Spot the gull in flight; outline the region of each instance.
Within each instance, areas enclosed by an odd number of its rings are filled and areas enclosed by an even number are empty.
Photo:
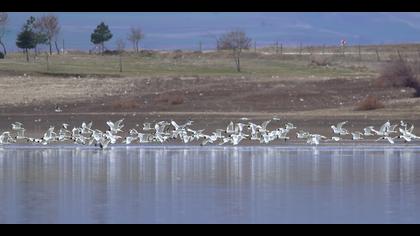
[[[14,138],[19,139],[25,139],[25,138],[24,134],[25,130],[22,126],[23,126],[23,124],[19,122],[16,122],[12,124],[12,130],[16,131],[16,137]]]
[[[11,136],[9,131],[5,131],[7,132],[3,132],[0,136],[0,144],[5,144],[14,143],[17,141],[15,140],[11,137]]]
[[[225,132],[228,134],[234,134],[235,132],[234,122],[233,124],[232,120],[227,127]]]
[[[387,140],[389,143],[394,144],[395,143],[394,140],[396,137],[392,137],[394,138],[387,136],[383,136],[381,137],[375,141],[383,140]]]
[[[263,122],[261,126],[258,126],[258,131],[262,133],[267,132],[268,132],[267,128],[268,124],[272,121],[270,120],[266,120],[268,121]]]
[[[115,122],[115,123],[111,121],[107,121],[106,123],[109,127],[108,132],[109,130],[112,134],[116,134],[118,132],[122,132],[121,128],[125,126],[123,125],[122,124],[122,123],[124,119],[122,119]]]
[[[387,132],[388,128],[390,128],[391,125],[389,121],[388,121],[382,125],[379,130],[379,131],[372,128],[371,130],[375,133],[380,136],[387,136],[390,134]]]
[[[143,123],[143,130],[145,131],[149,131],[154,129],[152,128],[151,127],[151,123],[150,123],[146,122],[148,123]]]
[[[341,140],[341,138],[339,137],[332,136],[334,137],[331,138],[332,140],[337,142]]]
[[[344,127],[342,126],[349,122],[347,121],[343,121],[345,122],[341,122],[337,124],[337,126],[332,125],[331,127],[333,130],[334,134],[345,135],[349,134],[349,133],[346,129],[342,128]]]
[[[365,128],[364,127],[364,131],[363,135],[366,136],[373,136],[374,134],[373,135],[372,131],[374,128],[374,126],[369,126]]]
[[[310,144],[320,145],[319,144],[321,139],[327,139],[326,137],[318,134],[310,134],[309,138],[307,139],[307,143]]]
[[[353,132],[351,133],[352,137],[352,140],[360,140],[364,139],[362,137],[363,133],[356,131],[357,132]]]
[[[300,139],[306,139],[310,137],[310,133],[302,130],[296,133],[297,134],[297,138]]]
[[[227,144],[238,145],[244,140],[251,140],[266,144],[278,140],[282,140],[286,141],[291,139],[288,135],[297,127],[292,123],[288,122],[282,127],[275,128],[271,131],[267,128],[271,121],[276,119],[264,121],[260,126],[251,122],[245,123],[235,123],[231,120],[225,129],[217,129],[206,134],[204,129],[198,130],[189,127],[194,123],[190,118],[185,124],[178,125],[173,119],[169,122],[164,120],[156,123],[143,123],[143,130],[151,132],[140,133],[135,129],[130,129],[128,135],[123,137],[118,134],[122,132],[124,118],[115,122],[107,121],[106,123],[109,128],[104,131],[93,128],[92,120],[90,123],[82,122],[81,126],[69,130],[69,124],[64,123],[56,134],[54,126],[50,126],[41,138],[28,137],[21,122],[15,122],[11,124],[11,131],[0,133],[0,144],[5,144],[16,143],[21,139],[34,143],[46,145],[55,142],[73,142],[74,144],[91,145],[98,146],[103,149],[108,147],[109,145],[118,143],[131,144],[136,141],[140,144],[147,143],[164,143],[175,139],[179,142],[188,143],[195,141],[201,142],[201,145],[206,145],[220,140],[219,145]],[[379,130],[375,130],[373,126],[364,127],[363,132],[356,131],[350,132],[343,128],[347,121],[336,124],[336,126],[331,126],[335,134],[330,139],[320,134],[314,134],[301,130],[295,132],[297,139],[304,139],[308,144],[319,145],[322,140],[331,140],[336,142],[343,140],[342,135],[348,134],[352,134],[352,140],[357,140],[368,139],[369,136],[379,136],[375,141],[385,140],[394,145],[396,139],[401,139],[405,142],[410,142],[420,139],[414,132],[414,124],[409,128],[408,124],[401,120],[399,124],[392,125],[389,120],[381,126]],[[394,137],[389,137],[393,133],[399,133]]]

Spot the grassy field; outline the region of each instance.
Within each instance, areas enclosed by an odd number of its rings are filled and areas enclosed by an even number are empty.
[[[315,57],[303,56],[305,57],[293,56],[265,55],[259,53],[245,52],[241,60],[242,72],[236,72],[234,62],[229,52],[213,53],[175,53],[157,54],[146,56],[125,53],[122,57],[123,72],[120,72],[119,55],[90,55],[86,53],[71,53],[64,55],[53,55],[48,58],[49,63],[47,67],[47,57],[43,55],[36,58],[32,57],[30,63],[26,62],[25,56],[21,53],[9,54],[6,60],[0,60],[0,74],[18,75],[22,74],[66,76],[104,76],[109,77],[134,76],[138,77],[187,76],[246,76],[261,77],[280,76],[285,77],[330,76],[334,77],[341,76],[353,76],[368,75],[375,72],[362,65],[358,66],[356,62],[350,65],[345,64],[338,56],[325,56],[330,62],[330,66],[317,66],[311,65],[311,61]]]

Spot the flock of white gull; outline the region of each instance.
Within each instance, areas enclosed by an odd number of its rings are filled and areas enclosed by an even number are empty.
[[[110,121],[106,122],[109,130],[103,131],[92,127],[92,122],[89,123],[83,122],[80,127],[74,127],[70,130],[68,124],[63,124],[57,133],[55,127],[51,126],[40,138],[29,137],[25,136],[25,129],[22,123],[18,122],[11,124],[11,131],[2,132],[0,136],[0,145],[17,143],[18,141],[45,145],[60,142],[68,142],[83,145],[94,145],[102,149],[106,148],[111,144],[121,143],[125,144],[164,143],[172,141],[179,140],[184,143],[197,142],[202,145],[213,144],[223,145],[226,144],[237,145],[244,140],[249,140],[265,144],[278,140],[287,141],[291,139],[291,135],[290,131],[298,129],[293,123],[286,123],[282,127],[271,129],[271,131],[268,127],[271,121],[279,121],[278,117],[265,121],[261,125],[250,122],[248,118],[241,118],[241,122],[235,123],[231,121],[225,129],[217,129],[213,132],[205,134],[204,129],[200,130],[195,130],[191,128],[193,121],[189,120],[184,124],[178,124],[174,121],[160,121],[156,123],[144,123],[141,131],[130,129],[126,137],[122,137],[124,124],[122,119],[115,122]],[[414,134],[414,125],[409,126],[406,122],[402,121],[396,124],[391,124],[389,120],[377,130],[374,126],[370,126],[363,129],[363,132],[357,131],[349,132],[344,126],[349,122],[345,121],[331,126],[332,132],[332,137],[328,138],[322,135],[310,133],[302,130],[295,132],[297,139],[304,140],[307,144],[316,145],[323,141],[331,141],[338,142],[345,139],[348,135],[348,140],[361,140],[371,136],[376,141],[387,141],[394,145],[394,140],[399,139],[405,142],[409,142],[420,139],[420,137]]]

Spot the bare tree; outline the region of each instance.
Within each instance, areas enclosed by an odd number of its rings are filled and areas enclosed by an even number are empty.
[[[236,65],[237,71],[239,72],[241,71],[240,64],[240,57],[243,49],[249,49],[251,45],[251,41],[253,41],[248,37],[247,37],[244,31],[240,30],[235,30],[228,32],[221,36],[218,40],[218,47],[223,50],[224,49],[233,50],[233,55]]]
[[[125,42],[122,38],[118,38],[116,42],[116,51],[117,49],[118,53],[122,53],[124,51],[125,47]]]
[[[6,26],[8,22],[8,14],[5,12],[0,12],[0,44],[3,48],[4,55],[8,54],[7,53],[5,45],[2,40],[6,33]]]
[[[125,47],[125,41],[123,39],[119,38],[118,40],[117,38],[116,45],[117,47],[117,51],[119,55],[119,71],[122,72],[123,72],[122,57],[122,55],[124,51]]]
[[[144,34],[140,28],[138,27],[132,27],[128,35],[128,40],[133,43],[133,47],[137,54],[139,51],[139,42],[144,38]]]
[[[57,42],[58,36],[60,31],[60,27],[58,17],[54,15],[50,14],[51,15],[45,15],[41,17],[36,20],[36,28],[38,28],[40,32],[42,32],[47,38],[47,42],[49,46],[49,50],[51,55],[52,55],[52,46],[53,40],[58,54],[60,53]]]

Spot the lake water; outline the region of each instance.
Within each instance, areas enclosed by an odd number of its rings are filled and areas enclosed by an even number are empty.
[[[70,146],[37,147],[31,146],[0,146],[0,223],[420,223],[420,148],[412,146],[341,146],[227,147],[157,146],[114,146],[107,150]]]

